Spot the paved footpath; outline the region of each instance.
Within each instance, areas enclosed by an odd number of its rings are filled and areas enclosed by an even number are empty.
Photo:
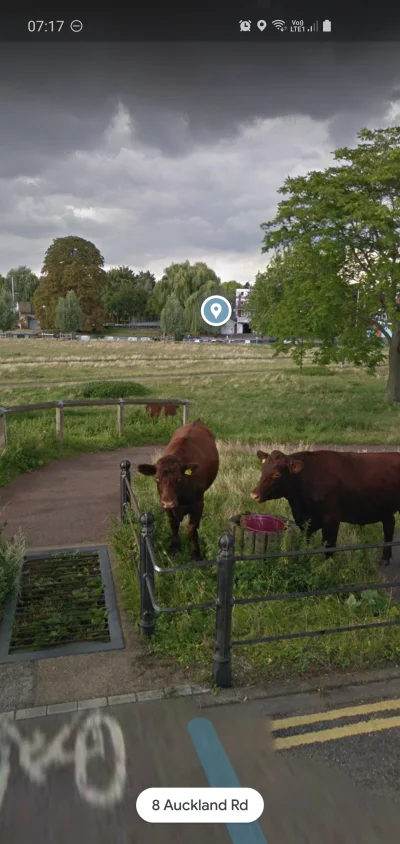
[[[400,808],[355,786],[349,777],[325,765],[302,758],[282,757],[273,751],[269,721],[260,701],[242,705],[211,706],[200,709],[198,702],[180,699],[124,705],[46,717],[0,721],[0,841],[4,844],[117,844],[205,844],[289,844],[348,844],[354,842],[365,844],[397,844],[399,837]],[[212,777],[219,787],[232,786],[232,771],[242,787],[258,789],[264,800],[264,812],[256,824],[153,824],[143,821],[136,812],[136,799],[142,790],[152,787],[208,787]],[[221,761],[221,748],[207,744],[206,734],[211,722],[221,745],[224,765]],[[199,731],[196,740],[192,739],[188,727],[195,720]],[[205,760],[207,753],[211,754],[211,768]]]
[[[119,516],[119,500],[120,462],[125,459],[131,460],[132,472],[138,463],[151,461],[153,455],[161,446],[127,447],[121,449],[104,452],[84,454],[58,460],[34,472],[21,475],[0,491],[0,509],[1,521],[6,521],[5,537],[10,538],[21,528],[26,538],[28,548],[57,547],[62,545],[106,542],[111,516]]]

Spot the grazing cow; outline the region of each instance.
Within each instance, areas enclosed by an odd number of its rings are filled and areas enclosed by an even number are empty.
[[[159,405],[152,403],[146,404],[146,410],[148,414],[152,417],[150,418],[159,417],[163,409],[165,416],[175,416],[177,411],[177,406],[169,405]]]
[[[259,503],[274,499],[286,498],[290,504],[295,522],[300,529],[306,529],[307,540],[316,530],[322,529],[323,542],[329,547],[335,547],[341,521],[359,526],[382,521],[385,542],[392,542],[395,524],[395,513],[400,510],[400,453],[347,453],[325,450],[297,452],[288,456],[278,450],[268,454],[260,450],[256,453],[263,465],[260,481],[251,494],[252,498]],[[383,549],[381,564],[387,565],[391,558],[391,546]]]
[[[181,427],[174,434],[162,457],[154,465],[142,464],[136,468],[143,475],[155,476],[161,503],[168,516],[172,533],[171,552],[176,554],[180,552],[179,526],[185,516],[189,514],[189,534],[191,542],[191,555],[193,560],[201,560],[201,555],[198,537],[198,529],[202,516],[204,504],[204,494],[210,487],[216,478],[219,467],[219,457],[213,432],[199,419],[194,422]]]

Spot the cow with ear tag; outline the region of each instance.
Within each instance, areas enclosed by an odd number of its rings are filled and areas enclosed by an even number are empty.
[[[251,493],[251,497],[258,503],[263,503],[267,501],[283,498],[287,499],[292,509],[293,517],[297,525],[303,530],[308,520],[302,510],[300,502],[301,498],[298,491],[298,476],[304,468],[304,462],[300,459],[302,455],[298,454],[287,456],[283,452],[275,450],[270,454],[258,449],[257,455],[262,464],[261,477],[259,483]]]
[[[168,517],[172,533],[171,552],[175,554],[180,552],[179,526],[185,515],[189,516],[188,530],[191,543],[191,556],[193,560],[201,560],[198,531],[204,508],[204,494],[211,486],[217,475],[219,467],[219,457],[214,434],[199,418],[194,422],[181,427],[174,434],[162,457],[154,464],[140,464],[136,470],[142,474],[155,477],[161,504]]]
[[[359,526],[382,522],[385,543],[392,543],[395,526],[395,513],[400,511],[400,454],[396,452],[373,453],[343,452],[328,450],[305,451],[287,455],[277,450],[269,454],[260,450],[256,453],[262,465],[260,481],[250,496],[260,504],[273,499],[286,498],[289,503],[297,526],[306,532],[307,538],[321,528],[323,542],[333,549],[336,545],[341,521]],[[392,554],[389,544],[383,550],[381,563],[388,564]],[[326,557],[332,556],[332,552],[327,552]]]

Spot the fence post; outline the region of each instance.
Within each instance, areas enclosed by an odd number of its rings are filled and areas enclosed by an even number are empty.
[[[219,544],[217,581],[216,626],[215,644],[212,665],[213,680],[218,687],[227,688],[232,687],[231,638],[234,570],[235,560],[235,542],[232,534],[225,533],[220,537]]]
[[[121,437],[123,436],[124,428],[124,400],[120,398],[117,407],[117,418],[118,436]]]
[[[7,429],[6,408],[0,408],[0,449],[6,449],[8,444]]]
[[[189,403],[185,403],[183,407],[183,423],[184,425],[188,424],[189,420]]]
[[[121,474],[120,475],[120,513],[121,521],[124,522],[126,518],[125,515],[125,511],[126,505],[129,505],[131,500],[130,493],[129,489],[126,483],[126,480],[130,486],[131,480],[131,475],[130,470],[131,464],[129,460],[125,460],[120,463]]]
[[[64,427],[64,405],[62,401],[59,401],[56,410],[56,435],[59,442],[61,444],[63,443]]]
[[[154,609],[147,586],[148,580],[154,592],[154,570],[147,546],[147,538],[152,541],[154,533],[154,516],[150,513],[143,513],[140,518],[141,525],[140,538],[140,582],[141,604],[141,618],[140,625],[142,632],[145,636],[150,637],[154,634],[156,625],[156,617]]]

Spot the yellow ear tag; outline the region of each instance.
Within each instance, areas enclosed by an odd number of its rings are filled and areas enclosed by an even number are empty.
[[[189,475],[189,477],[192,473],[192,471],[189,467],[189,469],[185,470],[185,475]]]
[[[267,458],[263,458],[262,460],[262,464],[264,464],[267,460]]]

